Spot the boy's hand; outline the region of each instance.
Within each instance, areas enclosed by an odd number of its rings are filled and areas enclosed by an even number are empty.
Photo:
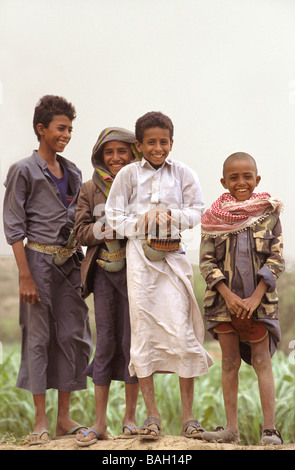
[[[230,290],[223,281],[221,281],[215,285],[217,289],[225,300],[227,307],[231,314],[241,318],[250,318],[259,305],[263,296],[267,290],[267,285],[262,278],[259,283],[251,297],[244,299],[242,299],[238,296],[232,292]]]
[[[20,277],[20,286],[19,288],[20,300],[24,302],[29,303],[33,305],[37,302],[41,301],[38,291],[38,289],[32,277],[28,276],[30,277]]]
[[[19,288],[19,293],[21,301],[29,303],[33,305],[37,302],[40,302],[41,300],[39,295],[37,286],[32,277],[27,260],[24,247],[22,239],[11,245],[14,253],[19,272],[20,283]]]
[[[107,224],[103,227],[102,227],[101,231],[104,232],[104,240],[112,240],[116,239],[116,232]]]
[[[246,318],[250,319],[253,313],[259,305],[261,300],[262,299],[258,297],[253,294],[252,296],[246,299],[243,299],[243,301],[245,308],[243,312],[239,315],[242,319]]]
[[[226,285],[223,281],[221,281],[216,284],[216,288],[222,296],[230,313],[230,314],[235,315],[238,317],[244,314],[247,314],[247,308],[244,303],[244,300],[242,299],[237,295],[232,292]]]
[[[228,309],[232,315],[234,315],[238,317],[245,318],[245,317],[247,313],[247,309],[244,303],[244,302],[245,301],[235,294],[231,292],[231,293],[225,296],[224,299],[226,303]]]
[[[171,229],[171,223],[173,220],[170,214],[170,211],[162,208],[156,208],[151,210],[140,216],[138,223],[138,227],[140,232],[145,234],[155,232],[157,227],[166,229],[168,235]]]
[[[251,317],[253,313],[257,308],[260,304],[263,296],[267,290],[268,287],[263,278],[262,278],[259,283],[252,295],[251,297],[244,299],[243,300],[246,309],[246,313],[245,313],[240,317],[243,318],[251,318]]]

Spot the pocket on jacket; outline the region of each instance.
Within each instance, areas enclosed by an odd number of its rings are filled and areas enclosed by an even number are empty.
[[[255,244],[256,251],[259,253],[265,254],[269,254],[270,252],[270,244],[274,237],[272,233],[268,233],[264,231],[260,231],[256,232],[253,232],[253,236]]]

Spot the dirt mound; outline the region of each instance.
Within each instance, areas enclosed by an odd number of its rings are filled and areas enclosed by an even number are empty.
[[[4,444],[0,444],[0,451],[3,450],[97,450],[104,451],[101,455],[101,459],[119,459],[120,451],[124,451],[123,455],[127,457],[128,455],[132,456],[132,452],[126,454],[126,451],[151,451],[153,455],[155,452],[160,451],[159,456],[164,450],[171,455],[171,451],[179,452],[184,451],[205,450],[295,450],[295,444],[288,444],[280,446],[267,446],[253,445],[249,446],[243,445],[226,444],[210,443],[194,439],[190,439],[185,437],[166,435],[157,440],[142,440],[138,438],[128,439],[123,439],[112,436],[107,440],[99,441],[95,444],[89,447],[79,447],[76,443],[76,438],[53,439],[46,444],[42,445],[29,446],[26,444],[21,445],[14,443]],[[114,450],[119,455],[113,454],[109,453]]]

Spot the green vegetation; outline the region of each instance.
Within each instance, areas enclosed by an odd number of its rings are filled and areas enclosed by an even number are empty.
[[[33,429],[34,415],[34,409],[31,393],[15,387],[20,357],[20,352],[13,350],[4,359],[3,363],[0,367],[0,440],[2,434],[2,441],[8,441],[13,437],[22,440]],[[294,394],[295,386],[295,366],[291,365],[284,353],[280,352],[274,356],[273,365],[276,384],[276,424],[283,436],[285,443],[295,442],[295,398]],[[239,422],[241,439],[244,444],[259,444],[261,434],[262,418],[256,374],[251,367],[243,364],[240,373],[239,404]],[[219,425],[225,425],[225,419],[221,386],[221,371],[220,362],[218,359],[207,376],[201,377],[195,380],[195,415],[205,428],[212,429]],[[170,435],[180,435],[181,430],[180,419],[181,407],[178,380],[176,374],[160,374],[155,376],[155,382],[158,406],[162,413],[163,433]],[[87,426],[91,426],[95,419],[94,396],[94,389],[93,385],[89,379],[87,390],[72,393],[71,414],[72,418]],[[107,417],[109,434],[117,435],[121,433],[121,423],[124,412],[124,385],[120,382],[113,382],[111,386]],[[49,419],[51,436],[55,435],[55,429],[57,405],[57,392],[50,389],[47,393],[47,414]],[[137,411],[137,423],[142,423],[145,418],[145,408],[140,394]]]

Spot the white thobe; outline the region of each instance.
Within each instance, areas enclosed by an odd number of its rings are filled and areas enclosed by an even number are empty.
[[[129,237],[126,250],[127,266],[127,277],[130,312],[131,331],[130,374],[145,378],[156,372],[175,372],[181,377],[194,377],[206,374],[213,361],[202,345],[204,337],[204,324],[193,291],[193,275],[191,266],[184,252],[168,253],[162,261],[151,261],[144,255],[141,237],[137,230],[138,217],[156,207],[168,208],[174,221],[172,231],[172,238],[178,237],[180,222],[182,230],[193,227],[199,223],[204,210],[204,205],[198,178],[187,166],[182,163],[167,159],[157,171],[144,159],[139,162],[133,163],[120,170],[113,183],[106,205],[106,216],[109,223],[118,234]]]

